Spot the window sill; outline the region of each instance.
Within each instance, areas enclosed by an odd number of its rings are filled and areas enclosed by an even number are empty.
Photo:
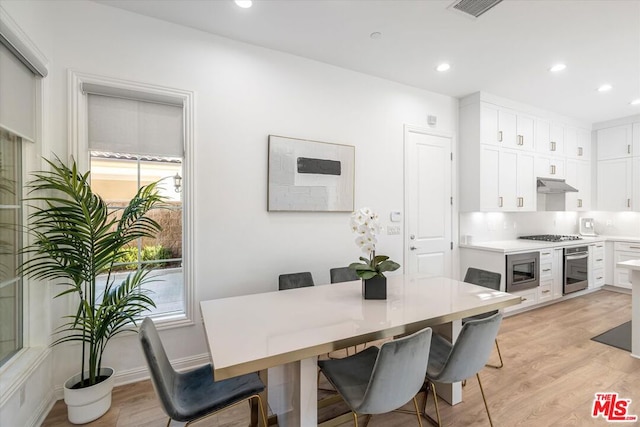
[[[0,407],[4,406],[7,401],[29,378],[41,363],[48,357],[51,352],[50,347],[32,347],[25,348],[18,353],[0,369]]]

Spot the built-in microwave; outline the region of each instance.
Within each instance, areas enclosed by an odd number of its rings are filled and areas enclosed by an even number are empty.
[[[539,252],[532,252],[528,253],[523,253],[506,255],[506,292],[514,292],[534,288],[539,286]]]

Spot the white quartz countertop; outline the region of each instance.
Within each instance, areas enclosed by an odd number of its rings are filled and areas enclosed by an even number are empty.
[[[620,268],[624,268],[632,270],[636,270],[640,271],[640,259],[633,259],[635,260],[630,260],[616,263],[616,267]]]
[[[506,253],[539,250],[549,248],[560,248],[576,246],[582,246],[598,242],[602,242],[609,240],[604,236],[589,237],[583,236],[580,240],[576,240],[559,242],[551,242],[521,239],[479,242],[471,244],[460,244],[459,248],[466,248]],[[640,237],[635,239],[640,242]]]

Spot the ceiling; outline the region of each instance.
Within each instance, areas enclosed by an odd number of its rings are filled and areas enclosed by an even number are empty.
[[[505,0],[475,20],[449,8],[454,0],[255,0],[252,8],[241,9],[231,0],[96,0],[97,2],[241,41],[293,54],[446,95],[461,97],[480,90],[589,122],[597,122],[640,114],[640,105],[629,105],[632,100],[640,98],[640,0]],[[552,73],[547,70],[557,62],[566,63],[567,69],[559,73]],[[451,63],[451,69],[445,73],[436,72],[435,67],[443,61]],[[614,87],[606,93],[597,92],[597,87],[607,82]],[[378,40],[370,37],[374,31],[382,34]]]

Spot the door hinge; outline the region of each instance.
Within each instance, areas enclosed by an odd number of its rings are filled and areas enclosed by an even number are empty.
[[[453,243],[451,240],[450,245],[450,249],[453,250]]]

